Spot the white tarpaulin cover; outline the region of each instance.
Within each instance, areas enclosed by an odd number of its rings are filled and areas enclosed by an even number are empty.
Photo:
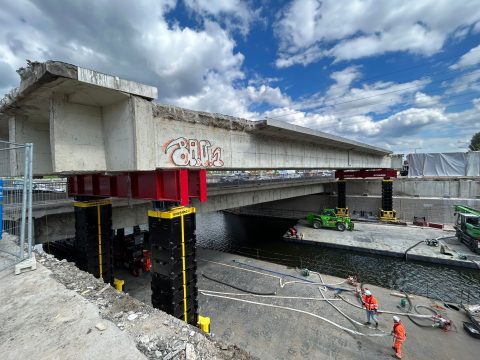
[[[480,151],[475,151],[477,152],[471,152],[467,153],[466,174],[466,176],[480,176]]]
[[[433,177],[437,176],[442,177],[480,176],[480,151],[475,152],[463,153],[422,153],[408,154],[407,159],[409,166],[408,177]]]

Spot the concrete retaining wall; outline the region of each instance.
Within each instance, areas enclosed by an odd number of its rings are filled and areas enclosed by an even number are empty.
[[[468,179],[464,178],[450,179],[438,178],[440,179],[407,179],[404,178],[393,181],[393,196],[428,197],[451,198],[480,199],[480,179]],[[346,191],[348,195],[358,195],[381,196],[381,180],[347,180]],[[336,193],[337,189],[337,185],[333,183],[326,186],[326,191],[330,193]]]
[[[454,221],[454,214],[453,205],[460,204],[476,208],[480,208],[480,199],[452,199],[434,198],[394,197],[393,206],[397,213],[397,217],[402,220],[409,221],[413,221],[414,217],[425,217],[428,222],[432,222],[446,224],[452,224]],[[331,208],[336,206],[337,200],[336,195],[322,195],[318,194],[292,199],[283,200],[247,207],[235,211],[240,214],[257,215],[266,215],[275,217],[292,218],[301,218],[306,216],[310,212],[317,212],[323,208]],[[359,215],[362,211],[366,216],[371,215],[376,216],[381,205],[381,196],[347,196],[347,205],[352,215]]]

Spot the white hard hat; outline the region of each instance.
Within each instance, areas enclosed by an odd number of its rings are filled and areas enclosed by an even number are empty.
[[[393,316],[394,323],[395,322],[399,322],[400,320],[401,319],[397,316]]]
[[[370,296],[371,294],[370,290],[365,290],[365,295]]]

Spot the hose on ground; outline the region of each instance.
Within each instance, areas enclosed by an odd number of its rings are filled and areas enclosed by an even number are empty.
[[[237,296],[248,296],[266,298],[279,299],[298,300],[321,301],[327,301],[325,300],[334,301],[339,301],[341,300],[336,298],[328,299],[313,297],[301,297],[291,296],[269,295],[259,295],[247,293],[234,293],[215,291],[203,289],[199,289],[198,291],[204,293],[208,293],[224,295]]]
[[[379,315],[380,314],[387,314],[403,316],[411,316],[419,318],[432,318],[432,316],[431,315],[417,314],[411,313],[399,312],[384,310],[378,310]],[[363,307],[358,305],[351,302],[347,299],[340,295],[337,295],[340,299],[349,304],[359,309],[365,310],[364,309]]]
[[[318,289],[324,300],[325,299],[326,300],[329,305],[330,305],[338,312],[354,325],[361,326],[365,326],[369,327],[367,325],[359,322],[352,318],[346,314],[340,309],[331,302],[332,301],[327,300],[323,292],[321,287],[318,288]],[[323,279],[321,274],[317,272],[316,273],[319,277],[321,282],[323,283]]]
[[[276,292],[262,293],[264,292],[257,292],[245,289],[239,287],[220,280],[210,277],[202,273],[202,276],[207,279],[214,282],[224,285],[243,292],[256,295],[276,295]]]
[[[438,316],[438,312],[434,309],[431,307],[424,305],[416,305],[415,307],[415,311],[419,314],[421,313],[417,310],[420,308],[424,308],[427,309],[432,312],[433,315],[430,315],[430,318],[432,318],[436,316]],[[432,322],[431,322],[427,324],[420,322],[412,316],[410,315],[409,314],[409,319],[416,325],[420,327],[432,327]]]
[[[410,247],[405,251],[404,256],[405,261],[407,261],[407,254],[410,250],[414,248],[420,244],[426,242],[423,240],[421,241],[420,241],[414,245]]]
[[[353,335],[368,337],[384,337],[391,335],[386,333],[378,334],[367,334],[359,332],[355,330],[350,329],[336,323],[330,320],[313,313],[304,310],[277,305],[258,302],[226,296],[206,293],[202,292],[203,295],[227,299],[251,304],[256,305],[269,307],[287,310],[304,314],[315,317],[328,323]]]
[[[329,284],[320,283],[309,280],[303,279],[299,277],[292,275],[279,272],[267,269],[252,265],[243,263],[236,260],[232,260],[232,261],[241,265],[249,267],[267,272],[286,277],[290,277],[301,281],[293,281],[287,282],[282,286],[281,284],[281,287],[283,287],[287,284],[300,283],[315,285],[320,285],[325,286],[330,289],[332,290],[341,291],[355,291],[351,289],[349,289],[336,287],[332,286]]]
[[[323,284],[317,283],[307,280],[301,279],[302,281],[283,282],[283,278],[279,276],[273,275],[263,272],[247,269],[240,267],[219,262],[203,259],[198,259],[201,261],[236,269],[261,275],[278,279],[280,288],[286,287],[284,286],[288,284],[298,283],[302,283],[306,285],[321,285],[326,286],[334,290],[341,291],[353,291],[349,289],[342,289],[331,286],[331,284]],[[263,270],[269,272],[277,273],[287,277],[297,278],[294,275],[284,274],[257,267],[251,265],[245,264],[238,262],[238,263],[246,266],[250,266],[254,268],[258,268]],[[232,260],[236,263],[238,261]]]

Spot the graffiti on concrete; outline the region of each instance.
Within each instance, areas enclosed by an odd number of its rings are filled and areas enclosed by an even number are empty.
[[[179,137],[168,142],[165,146],[165,154],[169,155],[172,163],[178,166],[205,167],[221,167],[225,164],[222,159],[222,149],[219,147],[213,148],[209,140],[188,139],[183,137]]]

